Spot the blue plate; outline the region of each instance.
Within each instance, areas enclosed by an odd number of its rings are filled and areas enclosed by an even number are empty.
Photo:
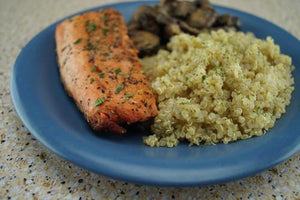
[[[296,69],[293,74],[296,88],[292,95],[291,103],[288,107],[286,113],[266,135],[225,145],[219,144],[212,146],[189,146],[185,144],[181,144],[175,148],[151,148],[143,144],[141,136],[148,135],[147,131],[136,128],[132,128],[126,136],[119,136],[93,132],[71,99],[66,94],[60,80],[56,59],[54,34],[56,25],[62,21],[53,24],[41,32],[25,46],[16,60],[11,79],[11,92],[14,105],[19,116],[25,125],[38,140],[55,153],[69,161],[83,168],[114,178],[132,182],[154,185],[171,186],[185,186],[221,183],[249,176],[269,168],[281,162],[296,153],[300,150],[300,96],[299,92],[300,82],[300,42],[286,31],[269,22],[249,14],[220,6],[214,6],[219,13],[228,13],[240,17],[242,22],[242,31],[253,31],[257,37],[264,38],[270,34],[280,46],[283,53],[291,56]],[[109,7],[113,7],[121,12],[128,21],[134,10],[142,4],[156,4],[155,0],[146,2],[133,2],[109,5],[88,10],[83,12]]]

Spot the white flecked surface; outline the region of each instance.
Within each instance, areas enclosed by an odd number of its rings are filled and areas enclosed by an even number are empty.
[[[12,106],[9,89],[9,77],[14,62],[19,52],[34,35],[55,21],[65,16],[84,9],[107,3],[122,1],[94,0],[74,0],[70,1],[66,0],[53,1],[41,0],[0,0],[0,125],[0,199],[81,199],[118,199],[259,199],[300,199],[300,154],[294,156],[287,161],[271,169],[252,177],[224,184],[200,187],[178,188],[167,188],[138,185],[114,180],[89,172],[63,160],[48,150],[30,135],[28,131],[19,120]],[[235,0],[212,0],[214,3],[243,10],[257,15],[275,23],[287,30],[300,40],[300,0]]]

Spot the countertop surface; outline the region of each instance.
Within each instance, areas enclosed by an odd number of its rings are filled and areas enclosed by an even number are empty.
[[[78,11],[108,3],[124,1],[94,0],[60,0],[55,1],[23,0],[0,0],[0,125],[0,199],[133,199],[300,199],[300,154],[295,155],[285,162],[273,168],[251,177],[224,184],[198,187],[176,188],[169,188],[139,185],[111,179],[80,168],[62,159],[51,152],[38,142],[22,124],[13,108],[9,88],[9,80],[13,64],[17,56],[26,43],[40,31],[55,21]],[[235,0],[212,0],[213,3],[246,11],[266,19],[280,26],[300,39],[300,0],[294,0]]]

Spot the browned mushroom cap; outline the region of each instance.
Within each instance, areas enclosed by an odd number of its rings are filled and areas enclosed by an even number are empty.
[[[177,0],[160,0],[159,4],[158,4],[160,8],[162,8],[166,10],[168,12],[172,11],[171,10],[171,6],[172,2],[175,2]]]
[[[138,7],[135,11],[133,15],[131,20],[134,21],[140,21],[142,17],[143,20],[145,17],[150,18],[148,17],[153,18],[155,18],[156,14],[157,16],[157,11],[154,7],[146,5],[145,5]]]
[[[129,24],[130,24],[130,28],[134,28],[134,27],[139,29],[144,30],[151,32],[155,34],[159,34],[160,32],[160,27],[156,20],[156,17],[158,14],[157,10],[154,7],[150,6],[144,5],[139,7],[137,7],[139,8],[135,11]],[[131,24],[135,24],[136,25],[133,25]]]
[[[165,26],[165,35],[167,39],[168,39],[173,36],[176,35],[180,34],[182,32],[180,27],[179,25],[175,23],[172,23]]]
[[[172,22],[172,18],[169,15],[167,11],[163,8],[156,6],[153,7],[151,6],[144,5],[139,7],[138,8],[134,13],[132,17],[131,21],[141,22],[142,21],[151,19],[156,21],[161,24],[166,24]]]
[[[212,26],[216,20],[217,19],[217,15],[216,11],[212,8],[205,7],[203,8],[198,9],[192,13],[191,14],[188,20],[189,25],[196,28],[206,28]]]
[[[155,18],[158,24],[159,23],[161,25],[166,25],[172,23],[173,23],[174,20],[172,18],[167,11],[167,10],[161,7],[156,7],[157,13],[156,17]]]
[[[212,7],[210,2],[208,1],[210,0],[196,0],[194,1],[196,5],[196,6],[201,8],[204,7]]]
[[[218,16],[216,21],[214,25],[215,26],[232,26],[238,28],[240,28],[240,24],[241,25],[239,17],[234,17],[229,14],[226,14]]]
[[[183,31],[193,35],[197,35],[202,32],[198,29],[193,27],[192,27],[184,21],[182,21],[182,20],[178,22],[180,27]]]
[[[140,29],[141,27],[139,23],[140,22],[132,21],[132,20],[127,24],[127,28],[129,32],[131,31]]]
[[[141,57],[142,57],[156,53],[160,45],[160,40],[158,36],[150,32],[144,31],[133,31],[131,32],[130,33],[130,37],[134,43],[135,46],[138,50],[140,58]]]
[[[147,31],[148,31],[154,34],[159,35],[161,31],[160,25],[159,25],[155,19],[149,19],[147,20],[141,20],[140,23],[142,28],[140,29]]]
[[[164,6],[169,5],[171,3],[177,1],[175,0],[160,0],[159,2],[159,6],[163,7]]]
[[[176,1],[171,3],[171,12],[172,16],[184,19],[185,18],[196,9],[196,5],[192,2],[186,1]]]

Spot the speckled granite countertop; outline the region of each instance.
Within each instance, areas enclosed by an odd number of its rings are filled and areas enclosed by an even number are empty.
[[[200,187],[178,188],[165,188],[139,185],[110,179],[90,172],[80,168],[60,158],[48,150],[35,139],[22,124],[13,109],[9,89],[9,83],[10,73],[14,62],[19,52],[29,40],[41,30],[60,18],[78,11],[103,4],[118,1],[100,0],[71,0],[48,1],[30,0],[0,0],[0,131],[0,199],[300,199],[300,154],[294,156],[287,161],[271,169],[252,177],[224,184]],[[269,20],[284,28],[300,39],[300,0],[235,0],[213,0],[214,3],[232,7],[249,12]]]

